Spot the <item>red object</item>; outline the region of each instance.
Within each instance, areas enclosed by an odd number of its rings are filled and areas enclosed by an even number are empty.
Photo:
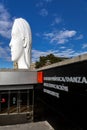
[[[37,79],[38,83],[43,83],[43,72],[41,71],[42,72],[38,72],[37,75]]]
[[[1,103],[5,103],[6,102],[5,98],[2,98]]]

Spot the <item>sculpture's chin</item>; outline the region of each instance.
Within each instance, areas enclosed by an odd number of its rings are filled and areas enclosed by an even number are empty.
[[[18,61],[17,60],[17,59],[13,57],[10,59],[14,62]]]

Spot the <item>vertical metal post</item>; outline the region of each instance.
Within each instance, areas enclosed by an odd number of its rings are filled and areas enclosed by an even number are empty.
[[[0,95],[0,113],[1,111],[1,93]]]
[[[10,111],[10,89],[8,92],[8,115]]]
[[[18,101],[18,90],[17,92],[17,114],[19,112],[18,109],[18,104],[19,106]]]
[[[20,113],[20,90],[18,90],[17,99],[17,112]]]
[[[33,92],[32,97],[33,95],[32,100],[32,120],[34,120],[34,85],[33,87]]]
[[[27,91],[27,110],[29,113],[29,88]]]

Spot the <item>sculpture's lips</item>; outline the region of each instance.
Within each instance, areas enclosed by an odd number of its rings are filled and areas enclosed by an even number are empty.
[[[12,54],[13,50],[11,47],[11,52]]]

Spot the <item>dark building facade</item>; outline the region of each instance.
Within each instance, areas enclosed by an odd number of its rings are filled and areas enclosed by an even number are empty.
[[[55,122],[57,126],[59,122],[59,125],[62,124],[61,130],[65,125],[65,129],[72,129],[68,127],[73,124],[73,127],[78,130],[86,128],[87,130],[87,119],[86,121],[87,113],[87,107],[86,103],[87,99],[87,54],[83,55],[78,57],[63,61],[63,62],[58,63],[45,67],[38,69],[38,71],[43,71],[43,81],[42,88],[40,85],[40,91],[37,90],[36,97],[40,105],[41,103],[42,107],[42,111],[40,115],[41,116],[43,115],[45,120],[47,120],[48,119],[50,123],[50,118],[52,123],[53,120],[53,125]],[[40,113],[39,111],[38,115]],[[60,121],[61,119],[61,123]]]

